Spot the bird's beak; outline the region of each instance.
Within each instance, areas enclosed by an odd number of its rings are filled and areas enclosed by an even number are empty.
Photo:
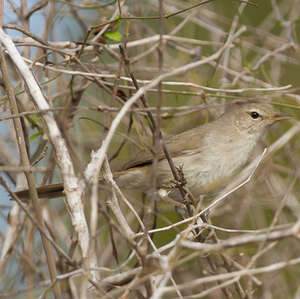
[[[293,116],[286,114],[277,114],[272,116],[271,116],[267,118],[267,120],[274,121],[285,120],[293,118]]]

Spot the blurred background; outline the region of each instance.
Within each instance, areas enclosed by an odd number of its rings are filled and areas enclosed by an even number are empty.
[[[108,157],[111,169],[118,170],[141,150],[146,150],[152,143],[152,135],[147,117],[148,110],[159,123],[164,135],[175,134],[212,120],[221,115],[228,104],[235,100],[254,100],[273,104],[279,111],[293,115],[294,119],[274,125],[257,148],[252,158],[260,155],[266,146],[269,150],[250,181],[211,210],[207,216],[208,227],[200,229],[206,243],[213,244],[238,236],[263,234],[292,228],[299,218],[299,150],[300,54],[299,49],[300,27],[300,0],[234,1],[157,0],[37,1],[20,1],[7,0],[2,9],[3,29],[11,38],[35,76],[54,113],[68,145],[78,177],[82,174],[91,157],[91,153],[99,148],[118,112],[137,90],[131,80],[135,78],[139,89],[160,75],[169,73],[177,68],[215,56],[206,63],[176,75],[168,76],[161,85],[150,88],[145,94],[146,110],[140,100],[133,105],[122,120],[109,148]],[[172,261],[172,274],[159,297],[147,285],[148,279],[159,280],[165,273],[151,260],[154,250],[139,234],[134,240],[151,258],[144,263],[136,256],[133,244],[126,239],[109,205],[110,192],[98,192],[99,215],[95,239],[98,265],[101,278],[95,292],[90,293],[89,298],[160,298],[300,298],[299,276],[300,270],[299,261],[291,265],[287,261],[299,258],[300,243],[297,238],[279,233],[278,240],[256,242],[208,253],[184,249],[172,242],[187,225],[183,224],[164,231],[151,234],[155,247],[162,249],[165,256],[175,249]],[[54,298],[44,252],[38,230],[2,187],[1,194],[1,223],[0,296],[4,298]],[[23,82],[9,57],[5,56],[9,70],[10,82],[17,98],[20,112],[25,112],[21,118],[36,182],[41,185],[61,182],[61,174],[41,115],[34,106]],[[59,276],[80,269],[81,261],[68,211],[62,198],[43,200],[43,212],[47,229],[51,236],[76,262],[70,266],[59,253],[55,252],[56,265]],[[18,166],[20,162],[11,115],[11,107],[1,78],[0,158],[3,178],[12,190],[26,189],[26,181]],[[148,198],[140,192],[126,192],[126,197],[149,230],[170,225],[181,220],[170,202]],[[82,277],[72,275],[60,280],[64,298],[81,298],[77,283]],[[118,196],[122,212],[134,233],[142,232],[138,220],[123,199]],[[238,274],[225,278],[217,275],[233,273],[242,269],[257,269],[271,266],[258,274]],[[203,199],[203,208],[219,197],[218,193]],[[220,54],[216,54],[230,37],[233,41]],[[85,200],[86,218],[90,217],[90,201]],[[216,277],[217,279],[197,282],[197,278]],[[285,263],[281,268],[270,268],[280,262]],[[122,279],[113,277],[118,273],[126,275]],[[35,216],[31,206],[27,201],[26,205]],[[132,274],[135,269],[141,271],[138,275]],[[156,114],[161,104],[160,117]]]

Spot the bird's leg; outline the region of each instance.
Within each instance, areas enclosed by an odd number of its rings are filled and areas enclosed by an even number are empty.
[[[170,188],[160,188],[157,192],[157,196],[161,199],[165,200],[169,202],[175,206],[178,207],[183,208],[185,207],[184,203],[181,202],[176,199],[173,198],[169,196],[170,192],[170,191],[167,190]]]
[[[177,174],[176,179],[172,179],[165,185],[163,189],[167,196],[165,199],[167,198],[173,202],[176,202],[175,206],[175,210],[181,219],[185,219],[187,215],[192,217],[193,213],[194,207],[196,201],[194,200],[193,196],[186,187],[187,182],[184,175],[183,169],[183,165],[178,166],[180,167],[176,167]]]

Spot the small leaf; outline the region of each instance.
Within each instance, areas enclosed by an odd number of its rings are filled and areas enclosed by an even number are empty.
[[[30,136],[29,141],[33,141],[35,139],[39,136],[43,134],[43,131],[41,130],[36,133]]]
[[[40,121],[40,117],[39,117],[36,115],[31,115],[31,120],[35,123],[39,123]]]
[[[122,23],[122,20],[119,19],[116,24],[114,28],[114,31],[118,31]]]
[[[121,33],[117,31],[112,31],[114,32],[105,32],[104,36],[105,34],[105,38],[106,37],[111,40],[116,41],[118,42],[122,40],[122,36],[123,37]]]

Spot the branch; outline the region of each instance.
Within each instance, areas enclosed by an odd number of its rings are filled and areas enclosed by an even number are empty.
[[[47,126],[49,134],[49,137],[55,149],[58,163],[61,169],[64,183],[64,188],[68,205],[68,209],[76,232],[78,234],[78,238],[83,258],[87,256],[89,240],[89,234],[82,203],[81,198],[83,192],[84,186],[83,184],[79,185],[79,181],[75,174],[70,155],[68,151],[67,146],[58,127],[54,117],[53,112],[50,111],[42,115],[42,116]],[[33,75],[17,50],[10,37],[3,32],[2,28],[0,28],[0,41],[6,49],[8,53],[24,80],[28,88],[29,92],[38,108],[42,110],[51,108],[42,93],[38,84]]]

